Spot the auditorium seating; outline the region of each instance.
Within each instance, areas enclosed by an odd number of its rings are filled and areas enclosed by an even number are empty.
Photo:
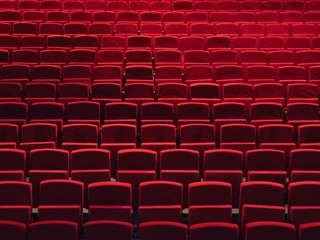
[[[153,240],[175,238],[183,240],[205,240],[212,236],[224,240],[262,240],[267,239],[300,240],[314,240],[319,234],[319,196],[320,166],[319,161],[320,137],[319,101],[320,61],[320,5],[318,0],[214,0],[111,1],[98,0],[4,0],[0,2],[0,230],[0,240],[38,240],[46,239],[91,240],[104,238]]]

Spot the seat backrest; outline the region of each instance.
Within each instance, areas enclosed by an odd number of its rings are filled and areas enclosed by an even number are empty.
[[[141,206],[164,205],[182,205],[182,185],[181,183],[165,181],[151,181],[147,182],[144,182],[140,184],[139,189],[140,201],[139,205]]]
[[[105,149],[81,149],[77,150],[73,150],[71,153],[71,169],[74,170],[80,170],[101,169],[110,169],[110,151]]]
[[[189,201],[189,206],[194,205],[230,205],[231,203],[232,188],[230,183],[210,181],[203,181],[205,182],[200,182],[190,183],[188,187]]]
[[[146,125],[141,126],[141,141],[144,142],[175,142],[176,138],[176,128],[174,125],[168,124],[150,124]]]
[[[84,183],[72,180],[45,180],[40,183],[40,205],[77,205],[83,208],[84,190]]]
[[[136,126],[131,124],[107,124],[102,126],[101,131],[101,142],[104,143],[135,143],[137,134]]]
[[[1,194],[0,205],[26,205],[31,206],[32,204],[32,187],[31,183],[24,182],[10,181],[1,181],[0,184],[0,190]]]
[[[131,198],[132,192],[131,185],[127,183],[119,182],[99,182],[95,183],[92,183],[88,185],[88,196],[89,206],[94,205],[102,205],[109,206],[116,205],[114,206],[121,205],[127,205],[131,206],[132,202],[132,196]]]
[[[96,239],[100,239],[101,240],[106,234],[110,236],[110,240],[114,240],[119,239],[128,240],[132,239],[133,233],[133,225],[130,223],[123,222],[119,221],[107,220],[97,220],[95,221],[90,221],[85,224],[83,228],[84,240]]]
[[[28,234],[30,240],[50,239],[54,239],[58,238],[62,240],[77,240],[78,238],[78,228],[77,223],[72,222],[68,221],[56,220],[51,220],[49,221],[43,221],[31,223],[29,226]]]

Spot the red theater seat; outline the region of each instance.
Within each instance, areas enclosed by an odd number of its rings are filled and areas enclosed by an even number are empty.
[[[284,12],[280,12],[279,15],[279,22],[282,23],[297,23],[303,22],[303,16],[301,12],[297,11],[287,11],[285,10]],[[285,2],[284,7],[286,4]]]
[[[65,149],[70,151],[73,150],[85,148],[97,148],[98,144],[98,127],[97,125],[81,123],[76,123],[74,124],[67,124],[62,127],[62,149]]]
[[[266,37],[261,37],[259,40],[259,49],[263,51],[268,51],[283,50],[285,46],[284,38],[279,36],[264,36]]]
[[[257,36],[264,36],[265,30],[265,28],[263,24],[251,23],[245,23],[240,25],[240,31],[242,35]]]
[[[169,103],[159,102],[149,102],[145,103],[142,103],[141,108],[141,123],[142,125],[146,124],[155,123],[162,123],[173,124],[174,122],[174,108],[173,104]]]
[[[244,9],[241,9],[241,12],[234,12],[232,17],[232,21],[236,23],[242,23],[255,22],[255,16],[254,12],[249,12]],[[243,7],[244,3],[241,3],[242,7]],[[243,10],[245,11],[242,11]]]
[[[176,50],[172,49],[160,49],[155,51],[155,57],[154,55],[156,65],[155,74],[158,74],[157,67],[161,66],[159,65],[178,65],[178,66],[182,64],[182,55],[181,51]],[[163,68],[158,68],[161,69]],[[167,67],[169,66],[165,66]],[[156,77],[157,79],[157,76]]]
[[[196,23],[201,22],[208,22],[208,13],[206,12],[202,12],[198,11],[200,12],[186,12],[186,21],[187,23],[194,22]]]
[[[251,182],[247,182],[241,183],[240,190],[240,211],[239,213],[240,217],[239,221],[243,230],[242,234],[247,236],[249,232],[248,228],[249,224],[253,224],[258,221],[269,221],[284,222],[285,217],[284,198],[284,187],[282,184],[265,181],[253,181]]]
[[[1,220],[0,223],[0,231],[3,232],[3,238],[6,238],[14,240],[21,240],[25,239],[26,233],[26,226],[24,223],[14,222],[16,221]]]
[[[316,237],[319,233],[319,224],[317,223],[307,223],[305,224],[301,224],[299,227],[299,238],[300,240],[304,240],[308,239],[313,240],[315,235]]]
[[[69,102],[66,107],[67,111],[66,112],[67,123],[86,123],[95,124],[100,127],[100,107],[99,103],[91,101],[77,101],[75,102]]]
[[[280,103],[260,102],[256,103],[252,103],[250,106],[250,123],[257,126],[265,124],[280,124],[284,122],[284,114],[285,116],[283,105]]]
[[[79,88],[81,84],[83,84],[83,88],[85,84],[89,84],[91,81],[91,67],[88,65],[80,65],[82,64],[86,64],[86,62],[79,61],[77,65],[75,61],[74,63],[73,61],[74,65],[67,65],[63,66],[62,80],[67,83],[63,83],[66,84],[71,84],[69,83],[79,84]],[[81,52],[78,56],[76,52],[74,56],[75,58],[79,57],[80,58],[86,56],[86,52],[83,56]],[[60,84],[60,98],[63,97],[61,93],[61,85],[63,84]],[[63,89],[64,88],[68,86],[69,85],[64,85]],[[81,95],[85,93],[84,92],[79,94]],[[83,58],[84,61],[87,58]],[[87,60],[90,61],[90,59]],[[87,63],[90,64],[90,62]]]
[[[140,224],[140,227],[147,224],[153,223],[149,221],[160,221],[181,222],[182,212],[183,191],[183,187],[181,183],[166,181],[148,181],[140,184],[139,189],[139,212],[140,220],[145,223]],[[171,223],[174,224],[181,224],[179,223]]]
[[[215,78],[214,78],[216,82],[225,87],[226,84],[230,84],[228,85],[231,86],[233,85],[231,84],[242,83],[244,82],[243,75],[243,71],[242,66],[236,65],[222,65],[215,67],[214,71],[215,73]],[[240,92],[237,93],[241,94]]]
[[[285,184],[287,177],[285,157],[285,152],[280,150],[268,149],[258,149],[254,150],[246,151],[246,157],[245,168],[247,176],[248,181],[268,181],[277,182],[281,184]]]
[[[18,146],[19,140],[19,136],[18,125],[14,124],[6,123],[1,123],[0,126],[1,137],[0,138],[0,147],[3,148],[15,148]]]
[[[76,9],[70,9],[70,21],[72,22],[76,22],[91,23],[92,19],[92,14],[89,12],[81,10],[80,11]],[[84,3],[80,3],[81,5]],[[82,8],[84,7],[82,6],[81,6]]]
[[[32,81],[35,82],[44,82],[53,83],[57,85],[60,82],[61,78],[61,68],[60,66],[52,65],[47,65],[43,64],[45,65],[37,65],[33,66],[32,71]]]
[[[146,149],[155,150],[156,150],[159,154],[161,150],[166,149],[176,148],[176,128],[174,125],[168,124],[149,124],[141,126],[141,147]]]
[[[129,3],[129,10],[132,11],[149,11],[150,9],[150,7],[149,2],[145,1],[133,1]]]
[[[183,36],[187,36],[188,34],[188,25],[184,23],[169,22],[169,23],[164,21],[166,20],[165,15],[163,15],[164,27],[164,31],[165,35],[169,35],[181,37]]]
[[[194,10],[197,11],[207,11],[216,10],[216,3],[211,1],[195,1],[194,4]]]
[[[245,83],[224,83],[222,91],[223,91],[222,96],[223,94],[223,101],[232,102],[237,102],[244,103],[247,112],[248,114],[249,107],[250,105],[253,101],[253,89],[251,84]],[[243,81],[244,80],[240,78],[242,74],[242,68],[239,68],[235,66],[231,66],[230,69],[234,71],[229,75],[227,71],[228,69],[229,68],[224,68],[224,81],[238,81],[242,80]]]
[[[292,11],[290,10],[299,11],[305,11],[305,4],[307,4],[303,1],[299,0],[291,0],[287,2],[285,2],[283,8],[284,6],[284,11]]]
[[[259,5],[261,5],[259,1],[255,1],[251,0],[253,1],[241,2],[239,4],[239,10],[242,11],[252,11],[259,12],[261,8],[261,6]]]
[[[106,3],[103,1],[90,1],[91,0],[84,2],[85,6],[84,6],[86,11],[105,11],[106,9]]]
[[[177,124],[180,126],[184,124],[193,123],[210,123],[209,106],[207,103],[187,102],[183,103],[179,103],[178,102],[176,111],[177,117]]]
[[[121,123],[136,124],[137,120],[138,109],[137,104],[133,103],[125,102],[116,102],[112,103],[109,103],[105,105],[105,113],[104,122],[105,124],[112,123]]]
[[[317,179],[319,175],[319,160],[318,162],[319,150],[317,149],[313,149],[307,148],[309,149],[295,149],[291,151],[290,156],[290,182],[307,181],[317,181]]]
[[[65,114],[64,112],[65,108],[63,103],[55,102],[36,102],[31,104],[29,114],[31,124],[32,123],[52,123],[57,124],[58,130],[59,133],[65,120]]]
[[[101,66],[94,66],[93,69],[93,75],[92,77],[94,82],[98,83],[101,82],[101,83],[106,82],[122,84],[123,70],[121,66],[111,65],[103,65]]]
[[[200,82],[202,83],[191,83],[189,86],[189,97],[190,101],[200,102],[204,102],[209,104],[210,106],[213,104],[218,103],[221,101],[220,96],[220,89],[218,84],[212,83],[204,83]],[[209,110],[211,113],[211,106]]]
[[[16,35],[34,35],[38,34],[38,30],[37,25],[36,23],[26,22],[16,22],[18,23],[13,23],[13,34]]]
[[[21,64],[32,65],[39,64],[39,53],[37,50],[27,49],[20,49],[18,50],[13,50],[12,53],[12,63],[15,64]]]
[[[26,173],[26,154],[24,150],[16,149],[5,148],[1,148],[0,151],[1,160],[0,165],[0,176],[2,181],[7,181],[11,180],[16,181],[24,181],[24,180]]]
[[[121,67],[123,66],[125,59],[125,55],[124,51],[119,49],[111,50],[108,49],[98,50],[97,60],[97,64],[100,65],[115,65]],[[106,69],[106,66],[102,66],[105,67]],[[95,67],[96,69],[96,66]]]
[[[286,40],[286,48],[289,50],[295,51],[306,50],[311,49],[311,43],[312,43],[310,38],[302,35],[295,35],[291,34],[294,36],[290,37],[287,37]]]
[[[79,101],[88,100],[89,90],[89,86],[85,83],[60,83],[59,86],[58,93],[59,91],[59,96],[58,100],[61,102],[66,103],[74,101]]]
[[[205,50],[205,38],[198,36],[188,36],[186,37],[181,37],[180,40],[180,49],[181,51],[196,50]]]
[[[1,199],[0,204],[1,220],[6,220],[24,223],[28,225],[31,221],[32,211],[32,187],[31,183],[16,181],[0,181],[0,189],[2,198]]]
[[[155,49],[170,48],[172,48],[178,50],[179,44],[179,38],[175,36],[171,36],[172,35],[168,36],[155,36],[154,39],[154,45]]]
[[[214,33],[214,27],[211,23],[199,22],[201,23],[195,22],[193,22],[189,24],[189,30],[191,35],[200,36],[208,36],[208,37],[213,35]]]
[[[240,32],[239,31],[239,25],[235,23],[227,22],[220,22],[215,25],[215,31],[216,35],[221,35],[234,36],[238,36]],[[212,20],[211,21],[212,23]]]
[[[186,102],[188,98],[188,92],[187,85],[182,83],[162,83],[158,85],[157,90],[157,97],[158,101],[172,103],[175,105],[182,102]]]
[[[262,221],[260,222],[256,222],[248,223],[246,227],[246,240],[265,239],[269,239],[273,237],[279,237],[284,240],[295,239],[296,235],[295,226],[291,224],[287,223],[283,223],[274,221]]]
[[[190,226],[190,239],[193,240],[206,240],[210,239],[210,236],[219,236],[219,239],[224,240],[236,240],[238,239],[239,231],[238,225],[230,223],[213,222],[209,222],[207,223],[201,223]]]
[[[28,152],[33,149],[42,148],[54,148],[59,145],[58,144],[58,133],[57,126],[56,124],[46,123],[28,123],[30,124],[25,124],[21,126],[21,139],[20,148],[25,150]]]
[[[63,66],[67,64],[67,54],[66,50],[62,50],[56,49],[58,50],[42,50],[40,53],[40,63],[46,65],[59,65]]]
[[[20,46],[20,40],[18,36],[10,35],[1,35],[0,38],[0,45],[2,49],[9,49],[7,50],[14,49],[18,49]]]
[[[69,221],[61,220],[50,220],[46,221],[37,222],[30,224],[28,232],[29,234],[29,239],[32,240],[39,240],[44,238],[48,239],[53,238],[59,238],[62,240],[77,240],[78,238],[79,230],[77,224]]]
[[[131,215],[132,209],[132,187],[129,183],[115,182],[108,182],[102,182],[92,183],[88,185],[89,216],[92,221],[99,220],[108,220],[121,221],[131,223],[132,221]]]
[[[81,35],[79,36],[75,36],[74,39],[74,47],[77,48],[84,48],[95,49],[99,48],[99,41],[98,36],[94,35],[84,35],[86,36]]]
[[[211,62],[213,66],[226,65],[234,65],[238,64],[238,56],[237,51],[233,50],[215,50],[211,51]]]
[[[248,150],[251,150],[256,148],[256,129],[254,125],[246,124],[226,124],[221,126],[220,133],[220,147],[223,149],[232,149],[239,150],[245,152]]]
[[[184,75],[185,83],[188,84],[199,83],[199,84],[203,83],[207,84],[211,84],[213,81],[214,76],[213,75],[213,71],[211,66],[208,66],[205,64],[201,65],[195,65],[185,66],[184,71]]]
[[[227,22],[225,23],[232,22],[232,12],[230,11],[226,11],[228,10],[221,11],[219,10],[218,12],[210,13],[209,18],[209,22],[214,23],[220,23],[220,22],[222,23]]]
[[[131,223],[127,223],[122,221],[112,220],[97,220],[95,221],[91,221],[86,223],[83,228],[84,234],[84,239],[87,240],[97,239],[98,240],[100,239],[107,234],[107,235],[111,236],[111,239],[119,239],[128,240],[132,239],[133,233],[133,226]]]
[[[291,32],[292,36],[298,35],[299,36],[305,36],[312,37],[316,35],[316,30],[317,32],[316,26],[314,24],[304,23],[296,23],[291,25]]]
[[[21,46],[21,48],[28,49],[38,49],[40,50],[45,49],[46,45],[46,40],[44,36],[21,36],[20,40]]]
[[[142,82],[149,83],[153,83],[153,70],[150,63],[150,65],[149,65],[131,65],[126,67],[125,70],[125,79],[126,83],[144,83]]]
[[[273,66],[261,65],[254,65],[252,66],[248,66],[246,70],[247,79],[248,83],[250,83],[254,84],[253,86],[254,94],[255,94],[262,89],[268,87],[275,90],[276,90],[277,83],[274,83],[276,79],[276,74],[275,69]],[[268,101],[272,101],[271,96],[272,98],[272,92],[263,91],[265,92],[262,93],[267,96],[270,95],[270,99],[266,98],[264,98]],[[281,85],[279,88],[281,89],[281,95],[279,95],[279,100],[282,104],[281,98],[283,98],[282,89],[284,87],[280,84],[277,85]],[[264,54],[262,58],[262,53],[261,55],[261,61],[266,58]],[[250,53],[246,56],[250,57]],[[242,60],[242,64],[246,64],[243,62]],[[247,63],[251,65],[251,62]],[[245,57],[245,55],[241,55],[243,56]],[[257,101],[257,99],[254,100]]]
[[[308,124],[306,125],[302,125],[298,127],[298,141],[299,147],[304,148],[316,148],[318,149],[320,145],[319,143],[319,139],[317,137],[319,129],[319,125],[317,124]]]
[[[40,10],[48,11],[51,10],[61,10],[61,2],[56,0],[45,0],[47,1],[42,1],[40,4]]]
[[[147,102],[153,102],[154,100],[154,85],[150,83],[127,83],[125,86],[124,98],[126,102],[130,102],[138,104],[138,105],[140,109],[141,104]]]
[[[190,183],[188,187],[189,201],[188,203],[189,207],[189,223],[190,225],[207,222],[231,222],[231,212],[232,204],[231,206],[232,199],[231,192],[232,188],[230,183],[223,182],[207,181],[203,181],[205,182]]]
[[[18,102],[22,101],[22,86],[20,83],[2,82],[0,84],[0,101],[3,102],[3,101],[5,102],[9,101]]]
[[[265,28],[266,30],[266,35],[273,36],[280,36],[282,37],[289,36],[289,24],[285,23],[269,23],[271,24],[266,24]]]
[[[173,238],[179,240],[181,240],[185,238],[187,234],[187,225],[180,223],[171,222],[163,221],[156,221],[152,222],[148,222],[140,224],[139,229],[139,235],[141,239],[142,240],[153,238],[156,240],[162,239],[165,237]]]
[[[181,66],[179,65],[164,65],[162,66],[157,66],[155,69],[155,79],[156,87],[158,84],[165,83],[182,83],[183,70]],[[167,54],[162,51],[161,56],[165,61],[164,57],[165,58],[169,61],[170,59],[173,61],[175,60],[172,55],[171,52],[165,56],[163,55]],[[176,56],[176,58],[177,62],[173,62],[175,63],[180,64],[181,60],[181,52],[177,52],[173,54],[178,56]]]
[[[316,103],[316,105],[319,101],[319,95],[318,88],[316,84],[304,83],[298,83],[294,84],[289,84],[287,87],[287,103],[302,102]]]
[[[107,2],[107,10],[110,11],[124,11],[128,10],[128,3],[123,1],[118,1],[120,2]]]
[[[301,181],[297,182],[289,183],[288,192],[289,219],[290,222],[296,225],[299,225],[304,223],[313,222],[319,222],[319,203],[318,199],[314,196],[314,192],[319,190],[319,182],[315,181]]]
[[[155,11],[168,12],[172,10],[171,3],[167,1],[162,1],[164,2],[150,2],[150,7],[152,11]]]
[[[122,97],[121,84],[117,83],[107,82],[101,81],[100,83],[97,79],[96,82],[91,85],[92,93],[91,97],[92,101],[97,102],[99,102],[103,110],[104,105],[107,103],[116,102],[120,102]],[[102,116],[104,116],[104,109],[101,113]]]
[[[71,180],[63,180],[60,179],[56,180],[45,180],[40,183],[40,202],[38,208],[38,213],[39,221],[58,220],[64,220],[82,224],[83,196],[84,198],[84,184],[80,182]]]
[[[31,83],[27,83],[25,86],[25,97],[24,101],[27,103],[40,102],[54,102],[56,99],[56,85],[53,83],[48,83],[35,82]]]
[[[253,85],[253,90],[254,94],[255,102],[270,102],[281,103],[283,106],[285,102],[283,90],[283,85],[280,83],[261,83]],[[274,81],[275,75],[274,68],[271,69],[267,67],[267,71],[271,71],[272,72],[268,74]],[[252,70],[248,68],[248,77],[249,75],[249,71],[251,71]],[[258,73],[260,71],[257,71],[257,75]]]
[[[217,4],[217,10],[228,11],[232,12],[234,11],[238,11],[238,3],[236,1],[230,0],[226,0],[228,1],[218,1]]]

